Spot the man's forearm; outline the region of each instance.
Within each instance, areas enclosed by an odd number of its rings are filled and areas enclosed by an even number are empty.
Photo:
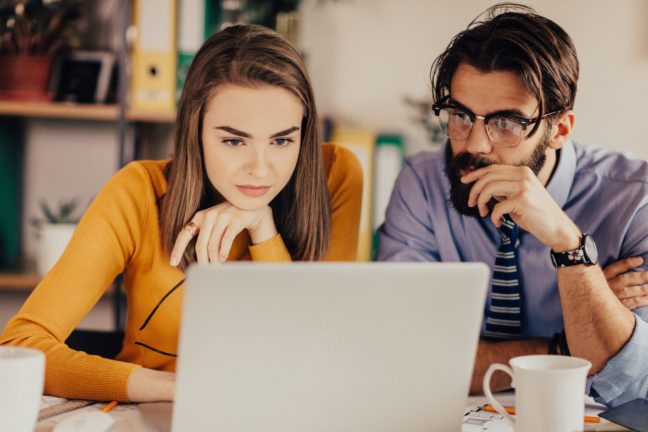
[[[483,340],[479,341],[470,388],[470,394],[483,393],[482,384],[483,378],[489,366],[493,363],[500,363],[507,364],[510,359],[517,356],[536,354],[547,354],[549,341],[548,339],[527,339],[523,340],[503,341],[494,342]],[[491,384],[491,390],[496,391],[510,388],[511,381],[508,375],[504,373],[498,372],[492,375]]]
[[[634,329],[635,319],[633,314],[618,299],[610,289],[603,273],[599,266],[577,265],[558,269],[557,274],[563,317],[569,350],[572,355],[584,358],[592,362],[591,374],[599,372],[605,365],[626,343],[630,338]]]

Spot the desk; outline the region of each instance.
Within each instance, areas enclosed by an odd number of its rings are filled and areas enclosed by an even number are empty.
[[[108,413],[115,418],[116,422],[111,432],[169,432],[172,407],[172,403],[145,403],[141,404],[120,404]],[[51,432],[58,421],[67,415],[85,410],[98,410],[105,404],[101,403],[78,409],[69,413],[43,420],[37,423],[34,432]],[[484,432],[495,430],[499,432],[513,432],[512,428],[493,423],[482,426],[463,423],[462,432]],[[585,431],[628,431],[628,429],[601,419],[601,423],[595,424],[585,423]],[[468,398],[466,412],[487,402],[484,396],[472,396]],[[503,397],[497,396],[505,405],[509,402],[506,397],[512,398],[511,394]],[[586,404],[586,414],[595,414],[589,409],[596,409]],[[494,413],[494,417],[501,417]]]

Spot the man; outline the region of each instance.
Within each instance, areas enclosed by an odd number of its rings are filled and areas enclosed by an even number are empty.
[[[629,308],[646,302],[645,272],[619,274],[648,260],[648,164],[613,151],[584,146],[570,140],[575,118],[573,110],[579,70],[575,49],[570,37],[555,23],[525,6],[492,7],[481,21],[475,21],[455,38],[433,64],[434,112],[449,140],[439,154],[422,154],[409,158],[399,176],[380,233],[379,260],[410,261],[482,261],[494,268],[470,392],[481,392],[483,373],[492,362],[505,363],[515,355],[556,353],[581,357],[592,361],[586,392],[611,407],[635,398],[648,398],[648,307]],[[509,385],[504,379],[491,385],[501,389]]]

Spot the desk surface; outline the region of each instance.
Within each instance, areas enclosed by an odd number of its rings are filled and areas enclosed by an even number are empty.
[[[115,418],[116,422],[111,432],[169,432],[172,407],[172,403],[145,403],[141,404],[120,404],[108,413]],[[513,432],[513,429],[504,424],[501,416],[483,412],[487,418],[482,422],[464,422],[461,432],[483,432],[496,430],[500,432]],[[86,410],[98,410],[105,404],[100,403],[88,406],[38,422],[33,432],[50,432],[61,419],[68,415]],[[628,429],[602,419],[599,424],[585,423],[584,431],[628,431]],[[467,415],[475,408],[484,404],[487,400],[482,396],[472,396],[468,398],[466,411]],[[595,415],[598,408],[590,405],[586,405],[586,415]],[[512,399],[512,395],[507,395],[497,398],[507,405],[507,397]],[[51,397],[43,397],[50,406],[53,402]]]

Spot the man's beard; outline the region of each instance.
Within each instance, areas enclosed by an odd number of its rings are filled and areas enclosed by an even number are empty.
[[[465,184],[460,181],[462,175],[461,171],[470,168],[477,170],[495,163],[486,158],[463,152],[453,156],[452,151],[451,144],[448,140],[445,153],[446,165],[446,174],[450,183],[450,200],[451,204],[459,213],[470,216],[481,218],[478,205],[471,207],[468,206],[468,200],[471,189],[476,182]],[[545,152],[550,142],[549,134],[547,132],[542,138],[530,157],[526,160],[516,165],[519,166],[528,166],[534,173],[537,176],[544,165],[546,160],[546,156]],[[487,205],[490,213],[498,202],[495,198],[491,198]]]

